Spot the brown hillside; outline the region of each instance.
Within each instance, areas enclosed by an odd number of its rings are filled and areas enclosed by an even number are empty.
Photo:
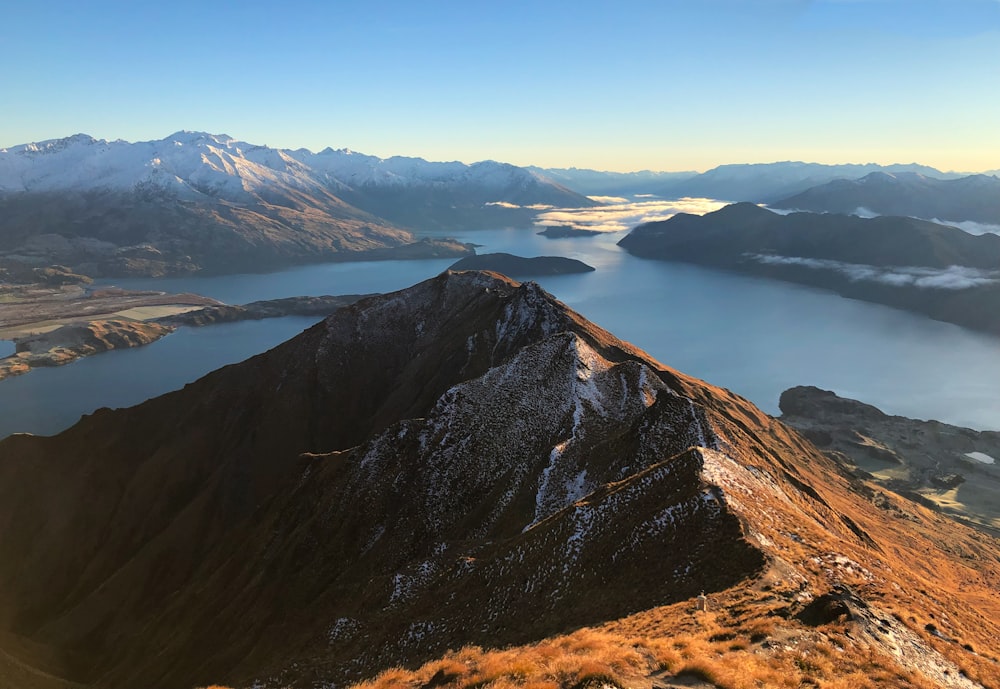
[[[736,663],[795,668],[801,677],[848,675],[878,665],[882,686],[964,686],[960,671],[987,686],[997,686],[998,542],[902,500],[877,509],[865,484],[847,476],[806,441],[741,398],[671,370],[578,316],[537,287],[486,273],[446,273],[405,291],[361,300],[279,347],[131,409],[99,411],[52,439],[16,435],[0,443],[0,626],[20,642],[0,647],[41,676],[97,687],[185,687],[215,683],[311,686],[364,678],[400,664],[413,667],[471,643],[485,648],[527,643],[521,683],[545,663],[530,660],[532,646],[588,626],[610,645],[647,644],[651,650],[627,669],[609,670],[617,679],[697,668],[706,677]],[[807,674],[791,651],[807,643],[841,648],[842,658]],[[436,684],[487,683],[507,675],[476,679],[476,650]],[[430,667],[391,680],[411,686],[431,684]],[[712,617],[691,612],[691,599],[705,589]],[[568,670],[555,684],[584,680]],[[743,686],[717,675],[720,686]]]

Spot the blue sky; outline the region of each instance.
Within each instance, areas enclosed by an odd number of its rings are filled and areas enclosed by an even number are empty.
[[[920,162],[947,169],[974,171],[1000,168],[1000,0],[731,0],[434,2],[191,1],[151,2],[10,0],[0,14],[0,147],[84,132],[104,139],[155,140],[180,129],[204,130],[274,147],[347,148],[381,156],[412,155],[437,160],[502,160],[524,165],[613,169],[703,170],[722,163],[803,160],[822,162]]]

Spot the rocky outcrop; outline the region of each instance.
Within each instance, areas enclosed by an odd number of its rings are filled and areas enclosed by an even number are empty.
[[[596,269],[576,259],[552,256],[546,256],[526,258],[506,253],[490,253],[466,257],[453,264],[450,269],[455,271],[472,270],[487,270],[515,277],[525,277],[592,272]]]

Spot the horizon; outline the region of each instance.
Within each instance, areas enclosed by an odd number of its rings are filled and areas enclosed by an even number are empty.
[[[162,7],[98,0],[85,6],[58,0],[9,7],[7,25],[25,28],[0,37],[0,57],[9,67],[0,77],[3,93],[3,147],[55,138],[64,132],[87,132],[100,139],[153,140],[178,129],[236,132],[235,138],[290,149],[348,148],[384,158],[395,155],[467,162],[492,159],[517,165],[614,171],[703,171],[724,164],[798,160],[826,164],[863,160],[885,165],[908,159],[945,171],[988,171],[1000,168],[1000,92],[992,88],[1000,61],[1000,1],[991,0],[717,0],[707,3],[632,1],[611,6],[591,0],[568,13],[558,7],[516,1],[501,8],[473,6],[448,0],[417,6],[394,0],[372,7],[336,7],[300,0],[276,8],[263,2],[197,4],[183,0]]]
[[[929,167],[946,174],[991,174],[995,176],[1000,169],[968,170],[944,169],[918,160],[886,162],[847,160],[832,162],[823,162],[815,160],[761,160],[724,162],[710,168],[697,170],[639,169],[623,169],[617,170],[590,168],[574,165],[559,167],[545,167],[533,163],[519,164],[493,157],[474,160],[451,160],[422,158],[430,162],[448,163],[457,162],[468,165],[484,162],[508,163],[526,168],[531,167],[555,171],[569,171],[574,170],[616,174],[652,173],[657,174],[700,174],[719,167],[740,166],[793,164],[839,166],[844,165],[894,167]],[[27,145],[38,145],[65,140],[78,136],[86,136],[104,143],[116,143],[137,144],[161,141],[180,133],[193,133],[228,139],[233,142],[280,150],[307,150],[314,154],[327,150],[344,151],[385,159],[397,157],[406,158],[421,158],[407,153],[395,153],[383,156],[345,146],[327,145],[315,148],[303,147],[295,148],[248,140],[222,132],[211,132],[203,130],[176,130],[162,137],[138,140],[129,140],[119,137],[114,138],[95,136],[87,132],[77,132],[68,135],[0,145],[0,152]]]

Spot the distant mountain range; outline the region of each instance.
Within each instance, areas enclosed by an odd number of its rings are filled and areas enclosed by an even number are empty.
[[[633,254],[663,260],[691,262],[827,288],[844,295],[922,313],[936,319],[994,333],[1000,333],[1000,235],[973,235],[956,228],[907,217],[886,216],[867,218],[836,214],[794,213],[783,216],[750,203],[738,203],[702,216],[679,214],[667,220],[640,225],[618,243]]]
[[[633,172],[613,172],[576,168],[544,168],[529,166],[528,170],[582,194],[598,196],[609,196],[645,194],[658,194],[666,185],[678,180],[691,178],[699,174],[695,172],[661,172],[648,170]]]
[[[22,145],[0,151],[0,256],[12,261],[66,263],[88,274],[158,274],[204,270],[216,272],[258,270],[295,262],[398,255],[386,252],[414,243],[413,230],[440,232],[511,225],[530,227],[535,205],[589,206],[591,200],[516,166],[488,161],[469,165],[398,157],[382,159],[345,150],[280,150],[199,132],[178,132],[162,140],[135,143],[100,140],[84,135]],[[407,251],[407,255],[463,255],[468,248],[424,242]]]
[[[962,176],[956,173],[945,173],[927,166],[916,164],[898,164],[885,166],[874,164],[852,164],[830,165],[800,162],[776,162],[763,164],[734,164],[722,165],[697,175],[672,181],[658,189],[655,193],[668,198],[685,197],[704,197],[736,202],[747,201],[758,203],[770,203],[784,199],[816,186],[841,178],[855,179],[874,172],[913,172],[937,178],[950,178]]]
[[[839,179],[810,189],[769,205],[774,208],[840,213],[870,212],[885,215],[901,215],[955,222],[969,221],[1000,225],[1000,177],[984,175],[975,175],[953,179],[941,179],[911,172],[873,172],[857,180]]]
[[[519,284],[491,273],[447,273],[400,292],[363,299],[272,350],[130,409],[101,409],[54,438],[15,434],[0,442],[0,679],[21,689],[152,687],[182,689],[222,682],[241,687],[341,687],[389,668],[413,667],[446,654],[453,658],[405,687],[441,687],[467,668],[449,650],[526,644],[609,621],[602,638],[627,645],[629,656],[612,673],[647,666],[632,639],[659,640],[675,656],[649,656],[649,666],[627,682],[582,670],[547,686],[641,686],[638,680],[689,686],[696,667],[703,678],[718,659],[745,678],[747,665],[782,680],[813,660],[787,651],[789,639],[830,641],[817,656],[837,658],[826,679],[876,666],[889,685],[968,687],[958,673],[996,678],[997,620],[963,601],[992,601],[1000,546],[898,497],[878,495],[798,435],[736,395],[670,369],[576,314],[532,283]],[[689,669],[675,649],[704,627]],[[481,679],[532,671],[526,661],[475,675]],[[556,640],[544,658],[563,658]]]

